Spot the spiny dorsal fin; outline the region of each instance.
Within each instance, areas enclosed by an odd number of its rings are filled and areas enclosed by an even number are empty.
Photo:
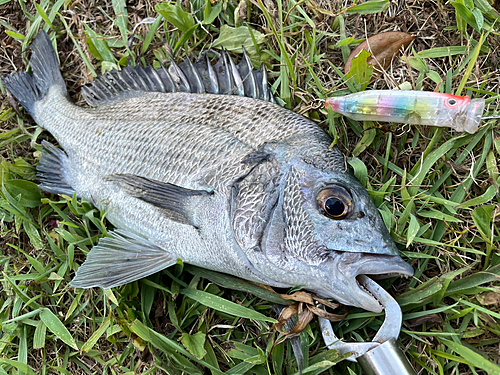
[[[178,92],[203,93],[246,96],[271,102],[275,102],[268,83],[266,70],[264,66],[259,70],[254,70],[244,49],[242,61],[237,66],[228,54],[223,50],[216,64],[211,66],[205,52],[193,63],[187,59],[178,64],[172,61],[168,68],[162,67],[156,70],[151,67],[143,68],[139,65],[134,67],[128,66],[121,71],[114,70],[98,76],[91,85],[82,87],[82,96],[90,106],[97,106],[109,102],[134,96],[141,92]]]

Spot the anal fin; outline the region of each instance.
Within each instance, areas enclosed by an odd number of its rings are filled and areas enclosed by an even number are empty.
[[[65,164],[67,160],[66,154],[60,149],[48,142],[42,140],[43,151],[37,168],[37,178],[40,182],[39,187],[45,191],[56,194],[64,194],[72,197],[75,192],[74,190],[67,181],[65,177]]]
[[[106,237],[101,239],[98,244],[92,248],[82,266],[77,270],[75,278],[71,281],[70,285],[76,288],[83,288],[100,287],[107,289],[126,284],[145,277],[160,271],[176,263],[177,257],[165,251],[149,241],[134,234],[126,233],[121,230],[116,230],[110,233],[113,237]]]

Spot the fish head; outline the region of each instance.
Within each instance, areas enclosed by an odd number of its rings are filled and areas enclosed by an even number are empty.
[[[265,233],[262,240],[262,252],[266,258],[268,275],[270,266],[277,268],[290,285],[299,285],[324,297],[335,299],[344,304],[358,307],[375,312],[382,312],[382,305],[357,281],[358,275],[366,275],[378,278],[413,275],[413,268],[400,257],[399,252],[374,204],[365,189],[355,177],[343,171],[323,169],[301,160],[294,160],[282,178],[280,195],[271,216]]]

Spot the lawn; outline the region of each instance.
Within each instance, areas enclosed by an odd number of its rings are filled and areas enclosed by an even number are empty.
[[[195,0],[175,2],[112,0],[40,1],[0,0],[0,75],[28,69],[29,43],[42,28],[56,39],[61,68],[73,101],[84,106],[80,89],[98,74],[129,64],[158,67],[173,56],[175,60],[194,59],[204,50],[224,48],[239,62],[243,44],[256,69],[265,64],[276,102],[315,121],[329,133],[347,158],[356,176],[369,192],[404,257],[416,270],[413,279],[391,279],[379,281],[400,303],[404,319],[399,344],[419,374],[500,374],[500,199],[499,190],[500,121],[494,118],[483,120],[476,134],[461,133],[448,128],[354,121],[325,110],[324,99],[362,90],[387,89],[414,89],[485,98],[485,116],[500,115],[500,3],[492,0],[339,1]],[[229,277],[180,263],[148,278],[108,290],[71,288],[69,283],[91,247],[112,229],[104,214],[85,201],[44,193],[36,185],[35,168],[41,153],[41,140],[55,141],[0,87],[0,269],[0,374],[296,374],[299,368],[289,340],[272,327],[276,317],[272,303],[289,303],[269,290]],[[362,374],[359,366],[325,347],[316,318],[299,334],[305,374]],[[385,316],[350,307],[344,320],[332,324],[336,334],[348,341],[371,340]],[[408,33],[404,43],[378,36],[371,62],[388,59],[382,72],[374,72],[364,59],[354,60],[350,74],[343,70],[351,52],[366,39],[388,31]],[[126,45],[134,30],[136,36],[130,48]]]

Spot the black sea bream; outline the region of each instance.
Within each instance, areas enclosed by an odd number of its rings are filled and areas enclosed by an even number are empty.
[[[64,151],[46,142],[38,168],[40,187],[48,192],[85,198],[108,212],[107,217],[116,229],[91,250],[71,283],[76,288],[114,287],[142,278],[172,265],[179,259],[187,263],[277,287],[299,286],[342,303],[380,312],[383,307],[355,280],[358,275],[413,275],[413,270],[401,257],[382,220],[364,188],[346,169],[345,158],[337,148],[329,148],[332,139],[312,121],[274,103],[264,70],[254,71],[246,54],[237,67],[225,52],[214,67],[205,58],[193,64],[189,60],[160,69],[130,67],[100,76],[91,86],[83,89],[84,97],[92,108],[76,106],[69,98],[50,39],[44,31],[32,41],[31,74],[24,72],[3,77],[4,84],[41,127],[49,131]]]

